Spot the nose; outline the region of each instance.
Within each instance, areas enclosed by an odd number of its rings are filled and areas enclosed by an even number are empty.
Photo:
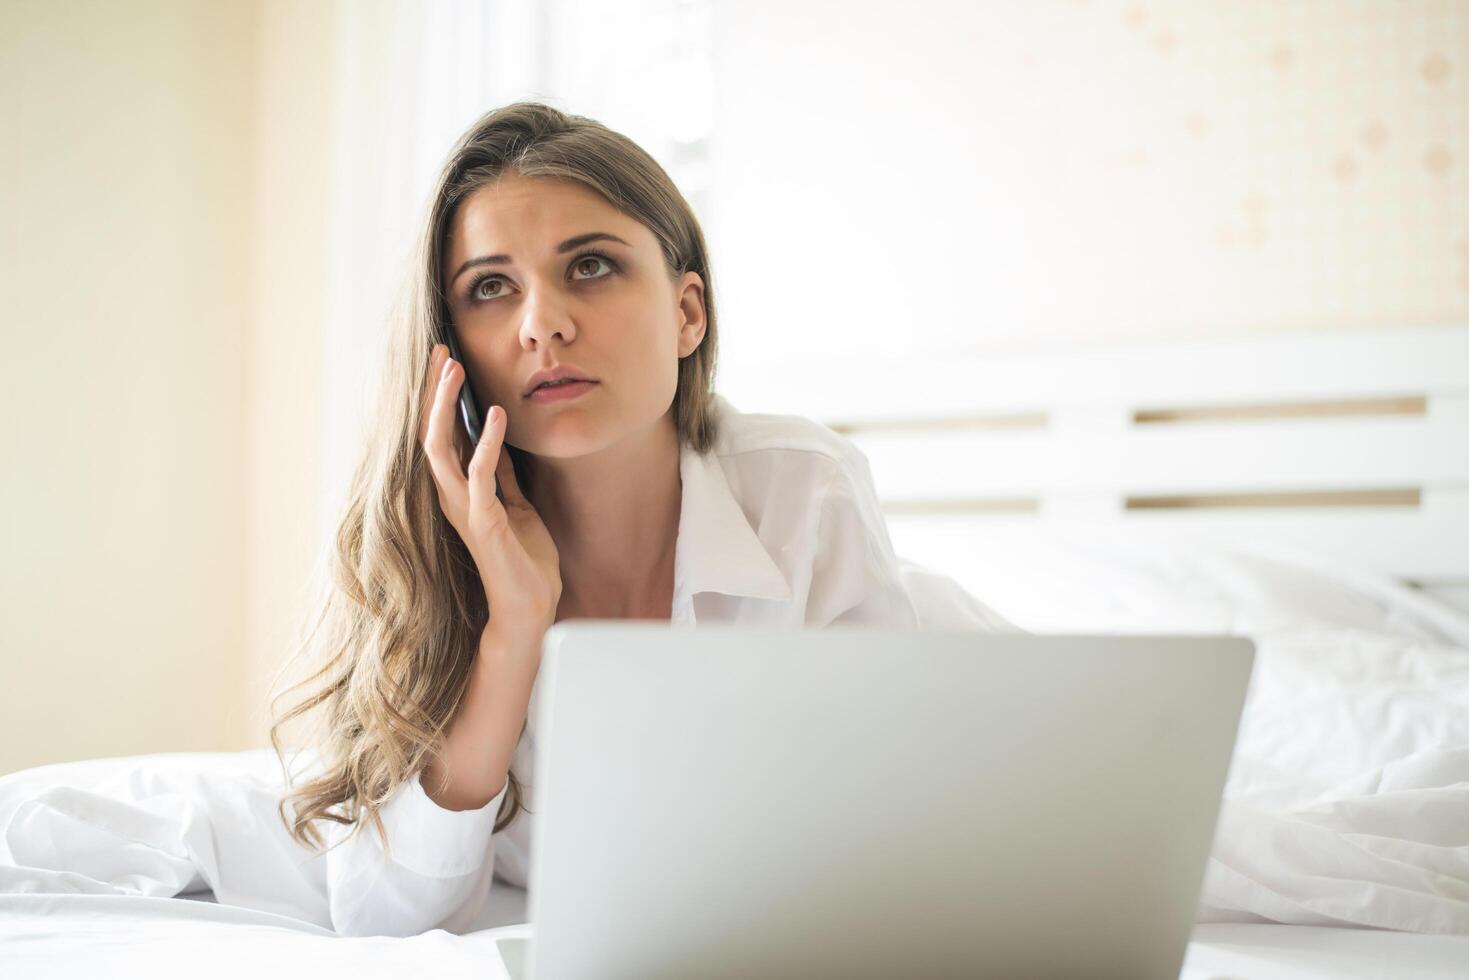
[[[562,306],[552,297],[547,297],[543,291],[540,295],[532,296],[525,306],[525,315],[520,330],[520,339],[523,349],[532,350],[537,346],[547,344],[553,336],[560,336],[562,344],[569,344],[575,340],[576,328]]]

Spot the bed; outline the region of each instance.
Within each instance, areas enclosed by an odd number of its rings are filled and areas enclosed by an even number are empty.
[[[861,384],[818,411],[794,401],[771,409],[810,413],[845,431],[868,454],[898,550],[915,582],[939,569],[1008,620],[1033,632],[1239,633],[1256,639],[1258,656],[1183,973],[1184,978],[1464,977],[1469,974],[1469,609],[1461,605],[1469,578],[1469,328],[1447,327],[1169,346],[1112,347],[941,365],[965,383],[943,386],[921,416]],[[525,942],[525,893],[499,883],[476,927],[457,936],[439,929],[414,938],[346,938],[331,933],[314,858],[289,841],[273,812],[280,771],[268,750],[234,753],[170,753],[49,765],[0,777],[0,976],[161,976],[206,972],[223,977],[348,970],[354,975],[512,976]],[[760,393],[733,394],[743,408]]]

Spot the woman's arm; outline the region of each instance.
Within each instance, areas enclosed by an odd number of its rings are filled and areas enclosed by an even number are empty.
[[[372,828],[365,826],[327,854],[327,896],[332,926],[339,934],[409,936],[439,927],[457,933],[470,926],[483,908],[491,887],[494,864],[493,829],[508,788],[508,774],[526,717],[540,658],[540,642],[510,639],[487,630],[482,639],[465,698],[452,721],[444,750],[445,766],[433,764],[401,785],[379,811],[390,846],[390,857]]]
[[[329,912],[333,929],[343,936],[411,936],[437,927],[456,933],[466,930],[483,908],[491,886],[493,871],[493,828],[505,793],[504,789],[479,810],[451,810],[438,806],[425,792],[417,775],[405,781],[379,812],[391,844],[391,859],[386,855],[375,831],[365,826],[327,854],[326,880]]]
[[[442,752],[444,764],[433,760],[425,769],[421,780],[431,800],[449,810],[479,809],[503,790],[524,723],[538,670],[543,636],[520,639],[487,627],[482,637],[463,701],[450,725]]]

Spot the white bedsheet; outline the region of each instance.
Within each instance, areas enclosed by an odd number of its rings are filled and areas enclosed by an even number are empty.
[[[275,914],[199,901],[118,895],[11,895],[0,895],[0,974],[8,978],[155,980],[159,978],[207,976],[214,980],[253,980],[276,976],[349,977],[360,980],[429,976],[442,979],[511,980],[500,964],[500,939],[522,932],[524,927],[480,930],[456,935],[438,929],[413,937],[339,937],[326,928]],[[1427,936],[1377,930],[1275,925],[1205,924],[1197,925],[1180,975],[1183,980],[1330,980],[1403,977],[1421,980],[1460,980],[1469,964],[1469,936]],[[1065,924],[1057,924],[1057,937],[1064,940]]]
[[[1282,977],[1377,975],[1469,976],[1469,617],[1379,578],[1324,566],[1305,556],[1240,552],[1213,542],[1102,532],[991,537],[974,565],[954,573],[1001,614],[1029,630],[1064,632],[1220,632],[1253,635],[1260,650],[1205,882],[1187,976]],[[348,939],[330,936],[321,860],[290,841],[275,814],[279,769],[270,752],[175,753],[48,766],[0,777],[0,937],[30,941],[0,944],[0,976],[25,976],[31,955],[81,975],[108,956],[106,975],[156,975],[158,962],[188,959],[260,975],[276,963],[309,962],[314,955],[365,974],[433,962],[437,976],[484,962],[488,933],[456,937],[442,931],[408,939]],[[500,884],[476,930],[518,920],[524,895]],[[1380,972],[1347,973],[1341,963],[1382,963]],[[168,898],[187,893],[214,895],[222,905]],[[228,953],[247,949],[248,965]]]

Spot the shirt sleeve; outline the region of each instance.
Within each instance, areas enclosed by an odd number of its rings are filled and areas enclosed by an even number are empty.
[[[493,876],[494,825],[508,789],[508,781],[491,801],[478,809],[455,811],[440,806],[427,795],[417,775],[404,781],[379,811],[390,845],[390,859],[375,830],[365,825],[327,853],[327,896],[333,928],[343,936],[410,936],[438,927],[458,934],[471,925],[486,903]]]

